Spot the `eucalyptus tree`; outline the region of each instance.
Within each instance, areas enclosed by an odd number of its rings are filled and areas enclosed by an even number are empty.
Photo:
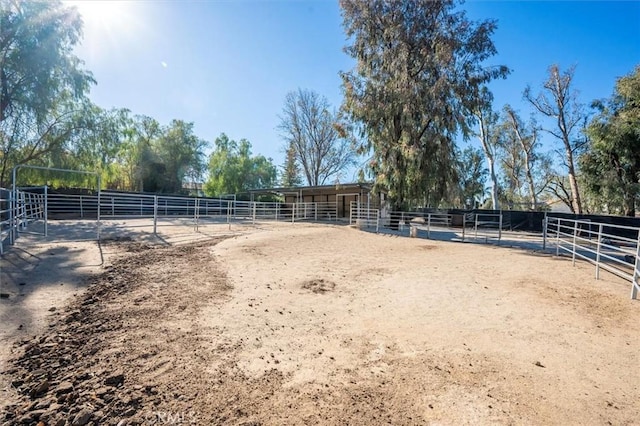
[[[499,135],[498,125],[499,115],[492,109],[492,95],[486,87],[481,87],[477,98],[477,102],[472,108],[472,114],[473,120],[477,120],[477,130],[476,134],[481,144],[482,149],[488,168],[488,172],[490,183],[491,207],[496,210],[500,209],[499,192],[500,187],[496,170],[496,164],[499,153],[500,140]]]
[[[459,153],[458,158],[457,167],[459,179],[460,200],[462,205],[466,207],[470,206],[475,206],[479,203],[482,203],[485,193],[485,187],[488,171],[483,165],[484,161],[484,156],[482,150],[469,146]]]
[[[465,115],[471,108],[480,87],[493,79],[507,74],[506,66],[485,67],[485,62],[497,52],[490,37],[496,28],[495,21],[472,22],[453,0],[373,0],[369,1],[341,0],[343,23],[350,44],[344,50],[358,62],[355,68],[342,74],[344,97],[343,109],[362,129],[362,151],[372,152],[371,168],[376,177],[376,184],[386,189],[395,209],[411,203],[426,202],[435,205],[446,199],[457,182],[456,172],[455,141],[458,130],[467,130]]]
[[[541,147],[540,130],[537,124],[533,119],[528,122],[524,122],[513,108],[508,104],[503,107],[503,123],[501,127],[503,130],[503,134],[502,138],[504,142],[512,146],[520,151],[522,171],[522,176],[526,184],[526,194],[527,200],[531,209],[536,209],[538,204],[540,194],[547,189],[552,177],[550,170],[550,162],[548,156],[540,151]]]

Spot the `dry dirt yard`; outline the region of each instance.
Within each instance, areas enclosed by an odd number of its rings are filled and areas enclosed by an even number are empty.
[[[368,233],[346,227],[294,224],[260,226],[246,233],[167,247],[135,241],[108,241],[102,244],[105,263],[75,282],[50,313],[51,298],[39,299],[41,307],[21,306],[43,320],[14,331],[16,316],[5,313],[3,324],[0,424],[80,425],[175,424],[229,425],[524,424],[637,424],[640,418],[640,302],[629,300],[630,284],[605,273],[596,282],[592,266],[535,252],[485,245],[441,242]],[[24,279],[53,274],[52,258],[42,255]]]

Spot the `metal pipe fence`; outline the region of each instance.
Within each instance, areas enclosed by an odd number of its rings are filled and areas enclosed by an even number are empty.
[[[375,232],[379,232],[380,224],[380,213],[378,209],[373,209],[365,207],[356,202],[350,202],[350,210],[349,223],[351,226],[355,226],[359,228],[375,228]]]
[[[407,228],[410,236],[417,236],[418,231],[425,231],[427,238],[437,237],[444,233],[448,234],[448,239],[465,242],[475,241],[488,243],[493,242],[500,243],[505,225],[502,213],[479,213],[473,212],[461,214],[452,214],[441,212],[410,212],[392,211],[387,213],[386,217],[381,218],[381,226],[403,233]],[[435,236],[431,233],[441,233]]]
[[[8,239],[12,245],[21,233],[34,233],[29,225],[39,221],[44,221],[44,229],[43,233],[46,237],[48,219],[93,219],[97,222],[95,230],[98,240],[102,228],[110,221],[147,218],[153,221],[153,234],[157,236],[158,226],[191,226],[197,231],[199,226],[206,222],[207,224],[224,223],[230,227],[232,223],[253,223],[264,221],[313,221],[338,220],[338,202],[325,202],[289,203],[242,201],[226,198],[200,198],[102,191],[97,194],[69,194],[49,193],[47,187],[14,188],[10,190],[4,189],[0,195],[0,236],[3,242]],[[145,222],[129,221],[125,227],[146,227]],[[4,252],[4,245],[0,245],[0,254]]]
[[[103,191],[95,195],[67,195],[50,193],[47,187],[0,189],[0,240],[12,244],[20,233],[31,232],[30,225],[40,221],[43,225],[41,234],[47,235],[48,218],[62,218],[95,219],[98,238],[100,238],[101,220],[119,220],[133,218],[153,219],[153,233],[157,234],[159,226],[192,226],[197,231],[199,226],[205,223],[254,223],[262,221],[338,221],[338,202],[275,203],[269,202],[238,201],[234,199],[200,198],[143,194],[133,194]],[[556,255],[569,254],[574,262],[579,259],[594,263],[596,279],[600,278],[600,270],[604,269],[632,283],[631,297],[636,299],[640,288],[640,228],[548,216],[543,221],[542,249],[555,246]],[[501,213],[477,213],[451,214],[439,212],[387,212],[382,217],[380,209],[371,209],[358,202],[350,202],[349,223],[360,228],[374,228],[377,233],[386,226],[403,232],[407,228],[410,236],[417,236],[418,231],[426,232],[426,238],[446,238],[457,241],[500,242],[503,237],[504,220]],[[0,244],[0,254],[4,253],[4,244]]]
[[[640,288],[640,228],[599,223],[588,220],[575,220],[556,217],[546,217],[544,221],[543,246],[546,250],[550,245],[555,245],[556,255],[566,254],[571,256],[574,266],[577,259],[581,259],[595,265],[595,278],[599,280],[601,268],[630,282],[632,286],[631,291],[631,299],[637,299]]]

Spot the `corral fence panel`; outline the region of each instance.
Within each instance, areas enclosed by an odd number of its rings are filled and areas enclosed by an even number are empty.
[[[555,246],[556,255],[564,254],[571,257],[574,265],[579,258],[595,265],[595,278],[600,279],[600,270],[603,269],[624,279],[631,282],[631,298],[636,300],[640,286],[640,227],[635,227],[597,222],[585,219],[581,220],[549,216],[545,218],[543,236],[545,249]]]
[[[427,238],[455,241],[470,242],[499,243],[502,238],[502,232],[505,227],[503,214],[499,211],[459,211],[452,213],[448,210],[426,210],[408,212],[398,211],[389,211],[386,216],[381,218],[381,227],[395,231],[408,232],[410,236],[414,237],[424,233]]]
[[[351,226],[355,226],[361,229],[370,228],[374,228],[377,233],[380,227],[380,213],[379,209],[371,209],[357,202],[350,202],[350,210],[349,223]]]

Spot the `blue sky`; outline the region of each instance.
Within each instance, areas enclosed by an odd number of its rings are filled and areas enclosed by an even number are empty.
[[[99,83],[90,91],[93,101],[104,108],[126,107],[136,114],[148,115],[166,124],[173,118],[194,122],[197,135],[211,142],[222,132],[234,139],[246,138],[252,143],[254,152],[273,158],[276,165],[283,162],[283,142],[278,133],[279,116],[287,92],[301,88],[311,89],[325,96],[337,109],[342,101],[339,73],[353,67],[354,63],[342,50],[346,42],[338,2],[325,0],[271,1],[266,0],[222,1],[207,0],[159,1],[69,1],[77,6],[85,19],[85,38],[76,52]],[[522,92],[528,84],[537,92],[546,75],[547,66],[557,62],[562,69],[576,65],[574,85],[584,103],[611,95],[616,78],[631,72],[640,62],[640,1],[613,2],[609,1],[469,1],[462,6],[472,20],[497,19],[499,26],[493,38],[499,53],[488,62],[507,65],[513,71],[507,79],[491,84],[497,110],[508,102],[526,118],[532,110],[522,99]],[[347,181],[354,177],[349,174],[340,180]]]

